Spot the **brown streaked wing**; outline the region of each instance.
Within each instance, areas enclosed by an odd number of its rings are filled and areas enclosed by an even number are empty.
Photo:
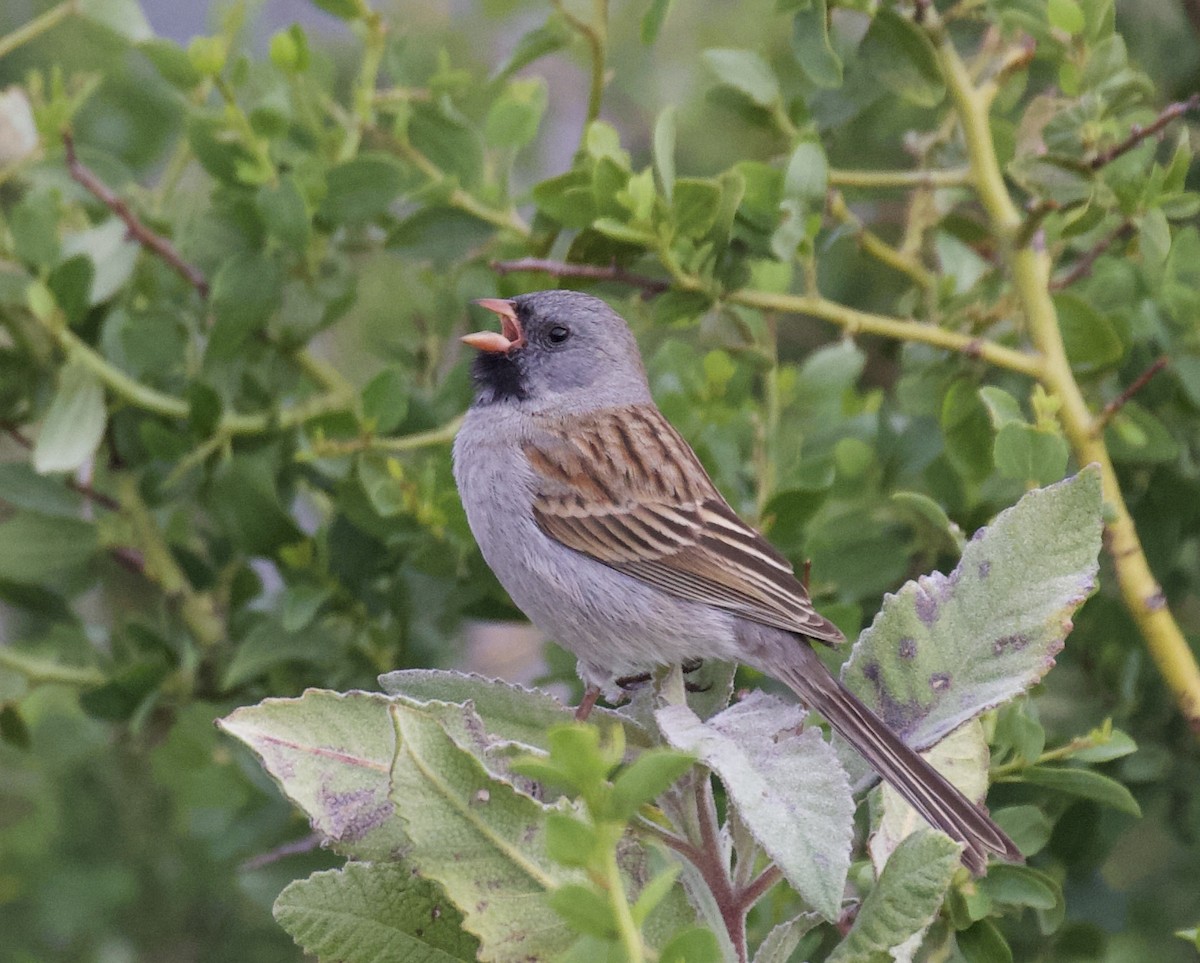
[[[559,419],[544,419],[544,431],[524,449],[538,480],[533,509],[540,529],[562,544],[676,596],[721,607],[758,622],[831,643],[843,641],[840,631],[816,612],[787,560],[728,506],[685,441],[654,407],[634,406],[603,411],[572,421],[569,434]]]

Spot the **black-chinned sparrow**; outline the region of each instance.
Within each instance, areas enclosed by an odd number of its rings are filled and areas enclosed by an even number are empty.
[[[508,299],[477,302],[499,315],[502,331],[474,333],[462,339],[480,351],[474,363],[475,400],[454,443],[454,472],[468,520],[485,559],[515,603],[539,628],[576,654],[585,682],[605,686],[612,678],[698,658],[742,662],[782,681],[848,741],[928,822],[964,845],[964,862],[981,873],[989,853],[1020,860],[1016,846],[990,818],[902,740],[828,671],[809,644],[843,642],[842,632],[816,612],[789,562],[729,507],[686,442],[654,405],[636,342],[626,322],[598,298],[570,291],[545,291]]]

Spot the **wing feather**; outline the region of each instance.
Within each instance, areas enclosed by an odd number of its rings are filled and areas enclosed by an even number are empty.
[[[569,434],[562,419],[544,418],[541,432],[524,447],[536,480],[534,514],[541,530],[561,544],[676,596],[725,608],[749,619],[829,643],[843,641],[840,631],[816,612],[787,559],[727,505],[689,446],[654,407],[641,405],[603,411],[571,421]]]

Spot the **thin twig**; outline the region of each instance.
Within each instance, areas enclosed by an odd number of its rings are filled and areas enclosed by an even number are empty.
[[[21,46],[37,38],[70,16],[78,12],[78,0],[65,0],[0,38],[0,58],[3,58]]]
[[[629,271],[613,262],[609,265],[574,264],[539,258],[521,258],[523,259],[491,261],[490,268],[500,275],[526,271],[546,273],[557,278],[580,278],[617,281],[638,288],[648,296],[661,294],[670,288],[671,282],[665,279],[655,278]]]
[[[307,853],[317,849],[324,843],[324,837],[318,833],[313,833],[304,837],[280,845],[272,849],[249,858],[242,862],[239,868],[241,872],[249,872],[263,868],[289,856]]]
[[[206,299],[208,295],[209,287],[207,279],[200,270],[186,261],[170,241],[148,228],[133,212],[126,203],[101,181],[99,177],[78,158],[71,133],[64,131],[62,135],[66,156],[67,167],[71,177],[79,183],[125,223],[130,237],[159,256]]]
[[[916,258],[889,244],[868,228],[849,207],[840,191],[832,190],[829,196],[830,212],[839,220],[854,230],[861,247],[868,253],[887,266],[903,273],[925,290],[935,289],[937,285],[937,278],[921,264]]]
[[[1115,243],[1128,237],[1133,233],[1133,223],[1126,219],[1115,229],[1098,242],[1078,259],[1066,273],[1050,282],[1050,290],[1060,291],[1090,275],[1098,258]]]
[[[1161,371],[1169,365],[1169,356],[1163,355],[1158,358],[1150,365],[1120,394],[1106,405],[1094,419],[1092,429],[1093,436],[1101,434],[1114,416]]]
[[[121,506],[117,500],[106,494],[97,490],[88,483],[81,482],[74,478],[69,477],[64,481],[68,487],[86,499],[112,511],[119,511]],[[0,429],[6,433],[19,445],[27,450],[31,450],[34,446],[34,442],[20,432],[17,426],[7,423],[0,423]]]
[[[298,461],[310,461],[317,458],[339,457],[365,451],[376,451],[396,453],[447,444],[453,441],[463,420],[461,415],[436,428],[406,435],[387,437],[368,435],[347,439],[314,439],[309,452],[302,452],[297,455]]]
[[[1196,93],[1186,100],[1170,104],[1162,110],[1155,120],[1144,126],[1135,124],[1131,128],[1129,135],[1123,140],[1096,155],[1089,163],[1091,170],[1098,170],[1135,147],[1144,140],[1159,133],[1171,122],[1189,112],[1200,109],[1200,93]]]
[[[771,864],[736,895],[743,914],[749,911],[762,896],[772,887],[782,879],[782,872],[777,865]]]

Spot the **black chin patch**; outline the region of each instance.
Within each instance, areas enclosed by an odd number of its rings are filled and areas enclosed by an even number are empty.
[[[508,400],[523,400],[528,397],[528,393],[523,370],[519,360],[506,353],[481,351],[475,358],[472,368],[472,374],[476,389],[477,404],[486,405]]]

